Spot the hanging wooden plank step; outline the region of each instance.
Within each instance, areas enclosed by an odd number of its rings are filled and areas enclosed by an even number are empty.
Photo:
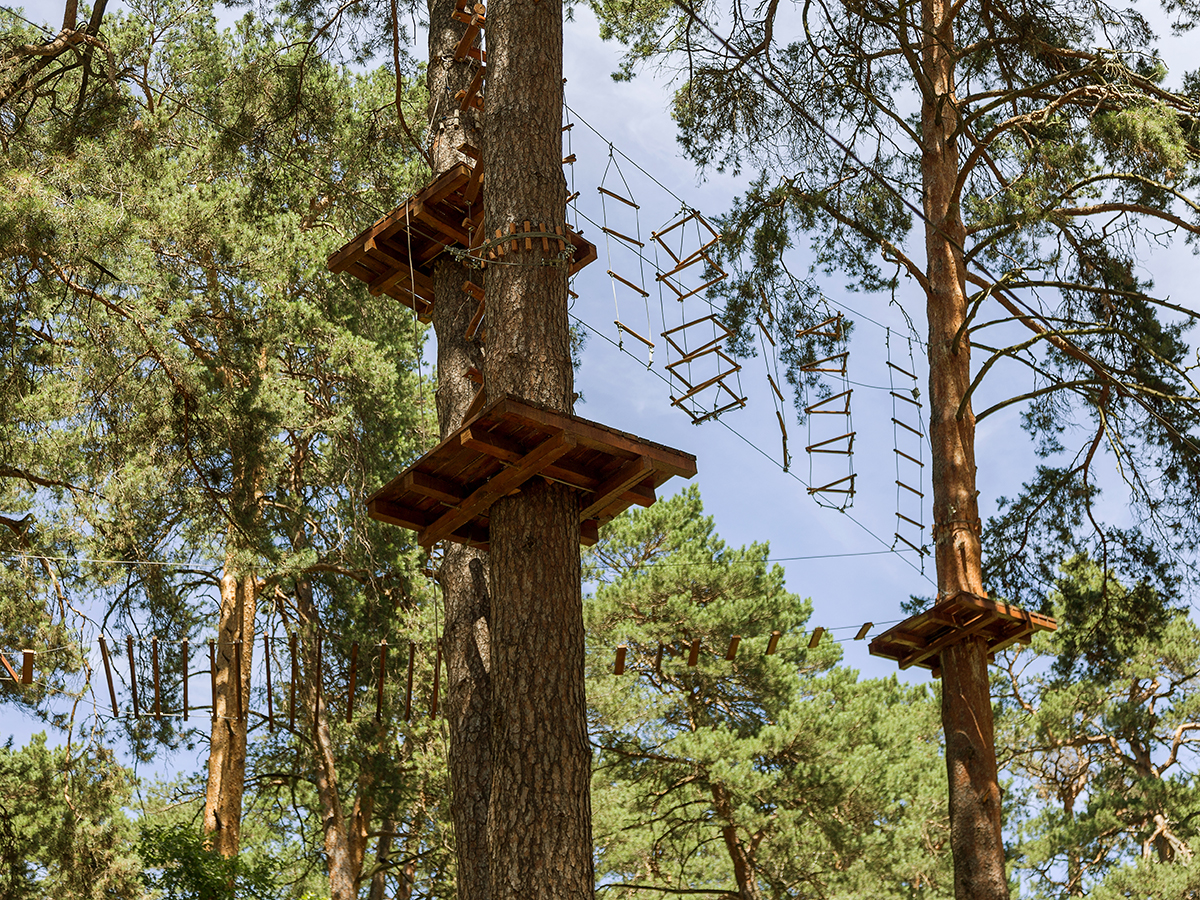
[[[690,479],[696,472],[695,456],[582,419],[506,397],[496,400],[367,500],[370,517],[417,531],[419,544],[428,547],[442,538],[487,550],[489,542],[488,511],[495,500],[514,492],[536,475],[574,488],[580,492],[581,542],[589,546],[598,540],[598,527],[632,505],[649,506],[655,502],[657,488],[674,475]]]
[[[934,677],[940,677],[940,652],[946,648],[978,634],[986,640],[989,656],[1019,642],[1028,644],[1035,632],[1057,630],[1055,618],[1024,610],[967,592],[958,592],[942,600],[929,609],[905,620],[872,639],[868,648],[871,654],[896,661],[902,670],[916,665],[932,670]]]
[[[415,310],[422,322],[430,322],[434,297],[432,278],[432,263],[450,246],[468,247],[472,235],[481,236],[483,208],[481,162],[473,166],[463,163],[456,165],[394,210],[371,225],[329,257],[326,266],[334,273],[346,272],[367,284],[374,295],[384,294]],[[569,271],[572,275],[597,258],[596,246],[567,228],[566,237],[576,249]]]

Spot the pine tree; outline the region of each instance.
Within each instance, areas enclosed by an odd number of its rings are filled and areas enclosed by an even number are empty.
[[[1121,537],[1096,519],[1092,506],[1099,449],[1108,442],[1131,483],[1142,529],[1179,561],[1193,548],[1198,521],[1191,488],[1200,478],[1200,391],[1187,370],[1184,332],[1197,313],[1160,295],[1137,272],[1138,255],[1149,243],[1200,234],[1200,203],[1196,201],[1197,111],[1194,78],[1170,88],[1149,25],[1139,12],[1085,4],[964,2],[806,4],[794,29],[775,1],[753,8],[715,4],[595,4],[607,32],[632,44],[630,63],[662,54],[686,55],[687,79],[674,98],[684,149],[697,163],[762,171],[723,223],[729,256],[747,255],[741,275],[717,290],[744,347],[762,297],[774,297],[780,349],[798,383],[819,341],[798,338],[794,325],[812,323],[819,310],[818,272],[835,270],[857,289],[894,292],[911,280],[920,299],[896,299],[915,312],[924,301],[927,323],[934,552],[940,598],[960,591],[985,595],[975,455],[975,423],[1013,404],[1030,402],[1023,421],[1049,456],[1062,452],[1068,411],[1084,421],[1080,451],[1038,481],[1043,494],[1026,504],[1033,522],[1048,508],[1065,504],[1084,514],[1103,556]],[[984,642],[974,636],[940,653],[958,898],[1007,898]],[[1028,368],[1029,390],[1008,391],[977,416],[971,406],[981,380],[999,363]],[[783,255],[798,234],[812,234],[812,277],[793,275]],[[1019,565],[1033,556],[1020,539],[996,557]],[[1186,32],[1195,22],[1194,10],[1172,5],[1175,29]],[[987,355],[977,370],[971,367],[972,345]],[[720,35],[705,22],[718,19],[730,23]]]
[[[937,704],[924,687],[904,688],[895,681],[859,681],[855,672],[837,665],[841,647],[827,640],[808,650],[811,603],[784,589],[782,568],[769,564],[766,543],[731,549],[719,539],[694,487],[643,511],[625,514],[606,527],[586,557],[589,576],[600,584],[587,606],[592,737],[597,756],[593,784],[598,856],[605,890],[622,897],[700,893],[750,900],[812,893],[830,897],[948,897],[951,892],[946,840],[945,783],[937,768]],[[614,649],[625,648],[623,673],[614,672]]]
[[[55,87],[95,112],[93,118],[66,119],[43,94],[21,95],[21,114],[11,119],[3,176],[16,201],[0,213],[5,273],[23,307],[13,317],[61,338],[60,364],[72,366],[77,394],[45,412],[42,424],[86,450],[69,510],[88,524],[80,548],[93,558],[130,561],[118,569],[99,564],[86,575],[107,594],[107,624],[144,629],[165,640],[193,637],[211,620],[204,608],[217,593],[217,669],[206,822],[221,853],[237,852],[244,784],[256,618],[271,610],[307,638],[305,676],[321,670],[313,656],[315,635],[337,628],[325,647],[346,655],[354,639],[378,640],[397,610],[422,602],[412,578],[412,548],[380,540],[382,528],[367,521],[361,500],[421,442],[422,414],[413,363],[421,332],[395,308],[326,273],[321,264],[344,226],[360,217],[353,198],[365,184],[372,203],[389,206],[410,189],[408,159],[382,97],[394,97],[394,79],[379,71],[358,77],[304,53],[303,36],[303,23],[244,19],[236,34],[218,34],[210,8],[177,9],[164,3],[137,17],[117,20],[104,39],[122,52],[113,79],[87,89],[66,66]],[[340,815],[348,776],[366,802],[374,799],[379,740],[342,765],[319,721],[297,740],[311,748],[323,789],[318,797],[336,896],[347,896],[359,876],[372,817]],[[156,728],[144,718],[129,724],[139,743]],[[375,140],[393,150],[365,158],[358,148]],[[27,472],[32,461],[17,457],[10,467]],[[163,568],[163,558],[199,563]],[[159,724],[158,737],[171,738],[170,724]]]
[[[1194,857],[1200,796],[1194,773],[1200,729],[1195,719],[1200,697],[1200,629],[1181,611],[1155,634],[1117,633],[1102,666],[1082,662],[1075,648],[1094,631],[1111,628],[1099,599],[1106,583],[1114,593],[1154,589],[1153,578],[1123,572],[1105,579],[1095,561],[1078,555],[1063,563],[1050,601],[1058,613],[1076,608],[1058,633],[1038,637],[1029,650],[1006,653],[996,684],[1006,771],[1015,777],[1017,820],[1016,866],[1025,871],[1031,897],[1093,896],[1103,885],[1112,889],[1132,875],[1125,869],[1141,858],[1147,862],[1136,878],[1147,882],[1142,895],[1169,896],[1166,887]],[[1162,881],[1162,893],[1150,885]]]

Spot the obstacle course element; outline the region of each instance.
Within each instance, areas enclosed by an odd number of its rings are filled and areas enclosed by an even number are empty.
[[[430,322],[433,300],[432,263],[449,248],[461,248],[470,252],[469,261],[478,266],[487,265],[477,255],[484,240],[482,191],[483,187],[483,164],[477,160],[474,165],[460,163],[415,194],[393,211],[375,222],[329,257],[326,265],[334,273],[346,272],[366,284],[373,295],[385,294],[414,310],[422,322]],[[567,270],[573,274],[597,258],[596,247],[567,227],[563,236],[575,249]],[[459,149],[469,156],[478,156],[478,151],[466,145]]]
[[[691,300],[729,275],[711,257],[709,252],[720,239],[720,235],[697,210],[685,208],[662,228],[651,233],[656,259],[656,281],[659,285],[664,324],[668,318],[661,287],[668,288],[679,305],[678,325],[660,332],[668,345],[667,370],[677,391],[671,394],[671,404],[687,413],[695,425],[716,418],[728,411],[745,406],[747,399],[741,390],[740,377],[741,365],[721,347],[731,334],[710,302],[702,302],[707,314],[694,316]],[[671,264],[662,265],[659,250],[666,254]],[[696,282],[695,273],[707,274]]]
[[[911,339],[908,342],[908,369],[896,364],[892,358],[891,333],[889,328],[887,335],[887,362],[892,409],[893,447],[896,465],[896,526],[892,548],[901,542],[924,557],[929,552],[924,542],[924,496],[923,487],[925,434],[920,396]]]
[[[940,655],[942,650],[969,638],[978,636],[986,640],[989,657],[1018,642],[1028,644],[1035,632],[1056,630],[1057,624],[1053,618],[1018,608],[961,590],[943,598],[928,610],[910,617],[871,640],[868,650],[871,654],[896,661],[902,670],[916,665],[931,670],[935,678],[941,675]]]
[[[213,715],[212,705],[191,705],[189,688],[191,679],[202,672],[191,672],[190,642],[186,638],[178,643],[178,671],[168,671],[160,665],[159,640],[155,638],[135,640],[131,634],[125,638],[128,674],[129,707],[123,712],[117,698],[116,668],[106,639],[102,634],[98,640],[112,718],[174,718],[188,722],[192,711],[208,710]],[[285,726],[293,732],[296,728],[296,689],[301,680],[298,634],[288,633],[286,648],[290,663],[290,679],[286,685],[286,723],[276,716],[276,694],[282,687],[274,676],[275,650],[281,642],[267,632],[262,637],[266,713],[254,713],[236,678],[233,714],[221,718],[248,721],[253,713],[266,721],[269,730]],[[358,674],[359,644],[352,643],[344,690],[344,722],[354,721],[356,699],[374,686],[374,721],[382,721],[389,678],[387,666],[389,646],[385,639],[374,647],[377,661],[373,683],[359,687]],[[212,696],[216,695],[217,670],[216,657],[219,648],[229,647],[234,661],[233,671],[240,671],[243,642],[208,640],[208,674]],[[412,719],[414,666],[416,658],[421,652],[421,644],[408,640],[407,678],[404,720]],[[439,644],[436,649],[429,703],[429,717],[436,716],[439,701],[441,653]],[[319,634],[314,638],[317,662],[309,677],[323,698],[325,687],[321,663],[323,642]],[[137,646],[149,643],[152,677],[147,684],[144,667],[139,675]],[[27,675],[18,680],[23,684],[32,684],[34,650],[25,650]],[[152,705],[142,701],[150,696],[152,690]]]
[[[643,251],[646,243],[641,239],[640,206],[632,198],[632,192],[610,146],[608,161],[597,189],[601,203],[601,231],[605,236],[605,245],[608,264],[607,274],[611,277],[618,345],[623,348],[623,338],[627,334],[647,348],[647,367],[653,364],[655,344],[650,338],[651,328],[649,306],[649,294],[645,282]],[[642,300],[647,325],[634,327],[623,320],[618,294],[631,291]],[[637,274],[630,277],[617,273],[616,268],[623,268],[625,261],[619,262],[614,261],[614,240],[618,250],[625,250],[625,256],[633,255],[637,263]],[[606,187],[611,171],[620,179],[620,192]]]
[[[805,448],[809,458],[809,494],[820,505],[843,510],[852,506],[856,488],[856,476],[853,465],[853,448],[856,435],[851,410],[853,390],[848,381],[848,351],[843,317],[840,312],[811,327],[797,330],[797,339],[816,338],[834,342],[841,348],[838,352],[810,360],[796,367],[802,376],[816,376],[826,383],[833,381],[833,387],[825,397],[808,402],[807,385],[804,410],[807,420],[809,441]],[[844,460],[845,466],[832,467],[816,460],[831,457]],[[828,421],[820,417],[836,417]]]
[[[420,545],[427,548],[442,539],[488,549],[488,511],[496,499],[511,494],[536,475],[580,490],[581,542],[588,545],[596,542],[598,526],[633,505],[650,506],[656,499],[655,490],[674,475],[690,478],[696,474],[696,457],[577,417],[557,413],[504,396],[494,402],[368,499],[368,512],[373,518],[417,531]]]

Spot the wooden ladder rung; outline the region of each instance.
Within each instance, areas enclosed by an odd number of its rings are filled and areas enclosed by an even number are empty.
[[[598,187],[598,192],[613,198],[635,209],[635,210],[640,209],[639,205],[630,199],[626,198],[607,189],[601,186],[602,187]]]
[[[601,226],[601,230],[605,233],[634,245],[640,248],[644,248],[645,244],[641,241],[610,228],[606,226]]]
[[[655,347],[654,343],[648,339],[642,336],[632,329],[618,320],[613,320],[620,331],[627,333],[641,342],[651,349]]]
[[[649,297],[649,293],[628,280],[617,274],[611,270],[607,270],[607,274],[624,284],[644,297]]]

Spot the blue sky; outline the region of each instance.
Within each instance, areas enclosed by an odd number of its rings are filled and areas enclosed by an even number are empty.
[[[638,262],[620,242],[612,242],[612,258],[597,227],[584,221],[584,234],[599,246],[600,258],[576,279],[573,313],[591,331],[576,384],[586,400],[576,410],[580,416],[697,454],[703,502],[726,543],[770,542],[771,557],[785,567],[789,589],[814,600],[814,620],[844,642],[844,661],[869,676],[892,674],[896,665],[868,656],[865,643],[848,641],[863,622],[886,623],[900,619],[899,604],[913,594],[929,596],[935,591],[931,562],[922,569],[915,553],[878,553],[892,547],[897,495],[887,344],[890,327],[893,359],[908,368],[907,322],[891,298],[848,293],[837,276],[822,278],[824,293],[856,322],[847,371],[853,386],[857,496],[848,514],[819,506],[806,494],[808,431],[794,420],[791,392],[782,382],[793,463],[790,475],[781,469],[780,435],[763,357],[741,360],[740,384],[748,405],[698,427],[670,404],[670,389],[663,381],[666,353],[655,323],[678,321],[704,305],[694,298],[685,310],[668,297],[661,306],[656,289],[647,304],[606,276],[608,267],[637,281],[642,277]],[[725,210],[749,180],[710,172],[703,179],[679,153],[667,113],[671,85],[650,71],[621,84],[609,78],[618,65],[620,47],[600,41],[591,14],[579,7],[566,28],[566,96],[577,123],[569,136],[578,161],[568,171],[584,214],[599,223],[607,214],[620,230],[639,228],[644,238],[676,217],[682,202],[714,218]],[[978,432],[979,485],[984,519],[995,510],[998,496],[1015,493],[1036,462],[1013,409],[985,419]],[[1176,302],[1195,304],[1185,281],[1195,263],[1187,250],[1158,253],[1145,264]],[[1014,370],[986,384],[974,407],[980,410],[1029,376]],[[618,316],[656,341],[654,363],[648,367],[645,347],[626,335],[624,352],[616,348]],[[923,334],[924,299],[909,282],[896,294]],[[29,3],[26,13],[56,29],[61,19],[61,3]],[[639,203],[636,220],[615,200],[602,207],[596,187],[602,183]],[[1103,511],[1111,520],[1122,521],[1121,490],[1113,488]],[[1187,40],[1168,40],[1168,60],[1187,51]],[[914,348],[922,393],[927,375],[919,346]],[[804,272],[803,251],[796,251],[792,268]],[[609,164],[609,141],[624,180]],[[901,677],[921,681],[929,676],[922,670]],[[646,267],[647,287],[653,287],[653,268]]]

